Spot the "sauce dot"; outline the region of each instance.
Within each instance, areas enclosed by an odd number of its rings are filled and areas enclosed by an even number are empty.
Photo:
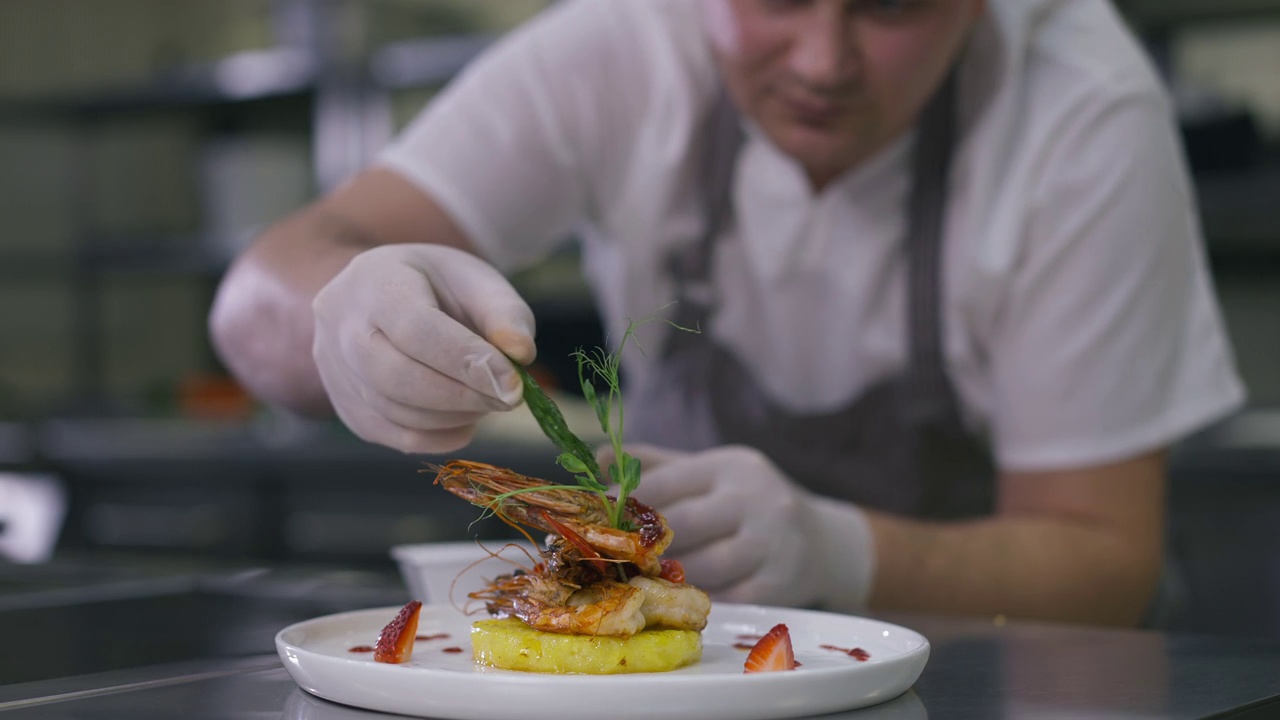
[[[870,653],[861,648],[855,648],[849,649],[831,645],[824,644],[819,646],[819,648],[840,652],[845,654],[863,663],[871,658]]]

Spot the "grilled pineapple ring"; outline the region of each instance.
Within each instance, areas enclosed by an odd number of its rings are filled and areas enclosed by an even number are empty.
[[[480,620],[472,625],[471,636],[474,660],[490,667],[519,671],[553,673],[609,674],[670,671],[697,662],[702,653],[701,633],[688,630],[644,630],[628,638],[561,634],[534,630],[517,618]]]

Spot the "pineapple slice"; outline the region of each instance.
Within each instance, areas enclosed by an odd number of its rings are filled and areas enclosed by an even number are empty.
[[[477,621],[472,625],[471,636],[474,660],[489,666],[511,670],[552,673],[611,674],[670,671],[697,662],[702,653],[701,633],[687,630],[644,630],[629,638],[559,634],[534,630],[516,618]]]

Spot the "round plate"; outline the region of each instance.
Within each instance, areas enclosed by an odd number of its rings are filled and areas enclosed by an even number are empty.
[[[656,716],[709,720],[759,720],[805,716],[869,706],[900,696],[917,680],[929,657],[929,642],[920,634],[899,626],[858,617],[798,609],[716,603],[704,633],[702,662],[668,673],[599,676],[538,674],[499,670],[472,663],[469,636],[472,618],[449,605],[424,605],[419,619],[418,636],[448,636],[416,641],[411,661],[400,665],[375,663],[370,652],[352,652],[352,648],[373,645],[380,631],[400,611],[398,607],[365,610],[322,617],[289,626],[276,635],[276,646],[284,665],[302,689],[325,699],[370,710],[457,720],[503,720],[517,715],[526,720],[569,720],[607,717],[619,720],[651,720]],[[778,622],[788,625],[799,668],[791,672],[742,674],[747,651],[734,647],[766,632]],[[866,651],[865,661],[822,645]]]

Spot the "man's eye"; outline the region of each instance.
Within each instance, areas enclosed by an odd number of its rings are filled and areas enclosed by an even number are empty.
[[[813,0],[759,0],[764,9],[770,12],[778,13],[801,9],[807,7],[813,3]]]
[[[928,4],[928,0],[860,0],[856,7],[860,11],[885,15],[902,15],[921,8]]]

